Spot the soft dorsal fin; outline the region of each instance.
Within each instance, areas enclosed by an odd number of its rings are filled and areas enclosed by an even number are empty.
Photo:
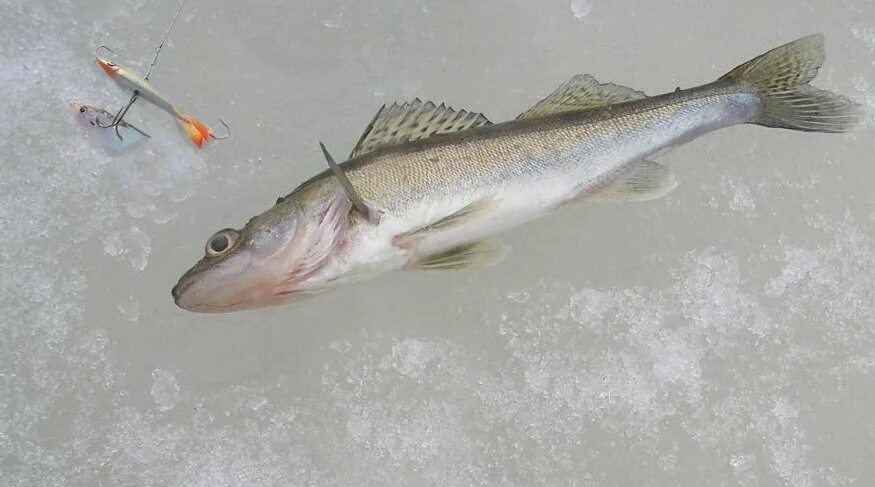
[[[554,114],[580,110],[646,98],[645,93],[627,87],[611,83],[601,83],[591,76],[584,74],[578,74],[562,84],[551,94],[517,117],[519,119],[536,118]]]
[[[443,104],[437,106],[432,102],[423,102],[418,98],[411,102],[406,102],[400,105],[396,103],[381,108],[363,133],[351,154],[351,158],[386,147],[422,139],[438,134],[452,133],[492,124],[483,114],[462,110],[456,110]]]

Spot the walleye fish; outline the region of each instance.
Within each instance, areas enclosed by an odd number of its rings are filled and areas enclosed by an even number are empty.
[[[397,269],[460,269],[488,265],[501,256],[503,247],[486,239],[489,235],[540,217],[572,202],[649,200],[665,195],[678,184],[670,169],[647,158],[717,129],[745,123],[803,131],[838,133],[850,130],[859,118],[857,105],[843,97],[808,85],[824,61],[823,36],[811,35],[783,45],[740,65],[710,84],[650,97],[635,89],[599,82],[587,75],[576,75],[515,120],[494,125],[481,114],[418,101],[382,108],[363,134],[348,160],[338,166],[328,155],[330,169],[311,178],[239,230],[223,229],[208,239],[204,257],[180,279],[171,292],[178,307],[197,312],[220,312],[265,306],[316,295],[343,284]]]
[[[137,75],[131,70],[101,57],[97,57],[97,62],[104,71],[124,89],[139,94],[139,97],[145,99],[173,116],[197,147],[201,148],[205,140],[211,137],[216,138],[208,127],[190,115],[181,110],[171,103],[154,89],[150,82]]]
[[[70,103],[69,105],[76,115],[79,120],[83,123],[92,126],[108,125],[113,121],[114,115],[102,108],[94,106],[77,103]],[[123,120],[121,120],[118,125],[124,129],[129,129],[137,132],[146,138],[151,138],[150,135],[132,124],[130,124]]]

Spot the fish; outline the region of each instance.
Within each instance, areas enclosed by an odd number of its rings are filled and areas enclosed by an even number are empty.
[[[142,98],[157,106],[174,117],[192,141],[198,148],[202,148],[204,142],[211,137],[215,138],[209,127],[180,109],[170,102],[153,87],[149,81],[137,75],[130,69],[101,57],[97,57],[97,63],[118,85],[124,89],[138,94]]]
[[[652,200],[666,195],[679,184],[670,168],[652,160],[655,155],[721,128],[749,124],[807,132],[840,133],[850,131],[860,120],[859,106],[848,98],[809,85],[824,61],[823,35],[813,34],[777,47],[735,68],[713,82],[654,96],[624,86],[600,82],[588,74],[576,75],[514,120],[494,124],[481,114],[419,100],[382,107],[362,135],[348,159],[338,165],[322,146],[330,167],[306,181],[239,229],[226,228],[210,236],[202,258],[181,277],[170,293],[178,307],[195,312],[225,312],[270,306],[320,295],[337,287],[395,270],[438,270],[481,269],[500,260],[508,249],[491,235],[544,216],[577,202]]]
[[[81,122],[90,126],[99,127],[103,125],[104,127],[112,123],[115,115],[102,108],[95,106],[73,102],[69,104],[70,108]],[[122,120],[118,124],[124,129],[130,129],[137,132],[148,139],[152,137],[148,134],[134,125]]]

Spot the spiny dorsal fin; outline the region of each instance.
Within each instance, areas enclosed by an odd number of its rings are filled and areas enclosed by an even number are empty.
[[[601,83],[591,76],[584,74],[578,74],[562,84],[551,94],[517,117],[519,119],[536,118],[561,113],[580,110],[646,98],[645,93],[627,87],[611,83]]]
[[[476,269],[488,267],[500,261],[510,250],[508,246],[487,240],[480,240],[463,244],[416,260],[408,264],[408,268],[423,270],[443,270]]]
[[[382,148],[423,139],[433,135],[452,133],[492,124],[483,114],[462,110],[457,111],[443,104],[437,106],[432,102],[423,102],[418,98],[411,102],[407,102],[400,105],[396,103],[381,108],[363,133],[351,154],[350,159]]]
[[[646,160],[638,160],[627,164],[618,170],[615,175],[603,185],[592,190],[583,199],[590,202],[623,201],[646,201],[659,198],[667,194],[677,186],[678,182],[673,172],[668,168],[658,163]]]

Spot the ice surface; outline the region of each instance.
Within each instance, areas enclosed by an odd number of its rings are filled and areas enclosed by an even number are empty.
[[[180,389],[177,383],[173,372],[159,369],[155,369],[152,373],[154,381],[150,392],[159,412],[163,412],[168,411],[174,407],[180,396]]]
[[[0,231],[0,458],[0,485],[867,485],[875,483],[875,290],[875,202],[872,198],[875,96],[875,5],[856,2],[570,2],[427,2],[188,2],[152,77],[159,89],[210,125],[218,115],[232,123],[233,138],[196,151],[164,112],[136,104],[130,119],[154,138],[119,148],[79,124],[67,105],[75,101],[117,110],[127,99],[93,62],[93,47],[109,43],[128,66],[143,72],[175,6],[170,1],[0,1]],[[681,185],[664,200],[634,205],[579,206],[500,237],[515,249],[501,265],[477,274],[397,274],[292,306],[231,315],[194,315],[175,309],[168,291],[180,274],[201,255],[205,238],[221,227],[240,225],[323,166],[315,141],[350,147],[381,103],[417,96],[484,112],[495,120],[511,118],[577,71],[654,93],[703,82],[773,45],[819,29],[827,35],[827,62],[820,85],[848,94],[864,104],[868,122],[854,135],[826,136],[746,127],[722,131],[659,158],[678,173]],[[796,12],[777,24],[774,12]]]
[[[570,6],[573,14],[576,19],[581,19],[587,16],[590,12],[592,8],[591,0],[571,0]]]

